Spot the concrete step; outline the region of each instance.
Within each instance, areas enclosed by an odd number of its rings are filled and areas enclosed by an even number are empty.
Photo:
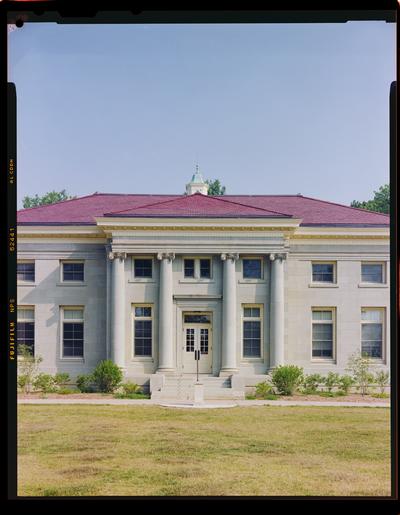
[[[206,391],[204,393],[204,400],[245,400],[244,392],[238,390],[226,389],[220,389],[222,390]],[[185,400],[192,401],[194,397],[193,395],[193,391],[188,390],[180,391],[162,390],[160,391],[153,392],[151,398],[155,400]]]

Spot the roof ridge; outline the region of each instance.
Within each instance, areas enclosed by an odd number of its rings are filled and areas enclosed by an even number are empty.
[[[20,212],[35,209],[52,206],[63,203],[80,200],[84,198],[86,198],[99,195],[100,194],[96,192],[91,194],[82,196],[83,197],[79,197],[68,199],[62,200],[52,203],[48,204],[44,204],[27,208],[23,208],[17,211]]]
[[[204,195],[198,192],[191,195],[181,195],[177,198],[170,199],[162,201],[146,204],[140,206],[136,206],[122,210],[109,212],[110,213],[104,213],[105,216],[110,215],[121,214],[128,211],[156,206],[165,204],[197,195],[207,199],[211,199],[245,207],[269,213],[273,213],[281,215],[288,217],[292,217],[292,215],[280,212],[259,207],[233,201],[233,200],[224,199],[220,198],[222,196],[212,196]]]
[[[314,198],[312,197],[304,196],[302,197],[308,199],[312,200],[326,204],[336,205],[342,207],[348,208],[349,209],[356,210],[360,211],[364,213],[369,213],[381,215],[385,216],[390,218],[390,214],[383,213],[355,207],[350,206],[342,204],[336,202],[328,201],[323,200]]]

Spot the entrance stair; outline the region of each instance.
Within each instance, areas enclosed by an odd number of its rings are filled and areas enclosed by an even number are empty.
[[[180,375],[165,375],[163,385],[151,392],[151,398],[157,400],[179,401],[184,402],[186,401],[193,402],[194,398],[194,385],[197,379],[196,375],[188,374]],[[198,382],[204,385],[204,400],[244,400],[244,391],[231,388],[231,377],[218,377],[201,374]]]

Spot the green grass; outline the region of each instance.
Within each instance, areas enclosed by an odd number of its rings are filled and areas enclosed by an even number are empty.
[[[265,406],[202,410],[172,409],[155,406],[53,405],[19,405],[18,496],[140,495],[167,496],[199,495],[204,496],[247,495],[390,496],[390,465],[389,408],[315,407],[289,407]]]
[[[134,392],[136,393],[118,393],[114,394],[114,397],[118,399],[149,399],[151,395],[139,392]]]

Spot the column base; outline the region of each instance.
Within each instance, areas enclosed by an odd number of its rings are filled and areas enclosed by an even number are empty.
[[[227,377],[238,373],[238,369],[236,368],[226,368],[220,370],[219,377]]]
[[[176,374],[176,369],[174,368],[158,368],[155,373],[157,374],[172,375]]]

